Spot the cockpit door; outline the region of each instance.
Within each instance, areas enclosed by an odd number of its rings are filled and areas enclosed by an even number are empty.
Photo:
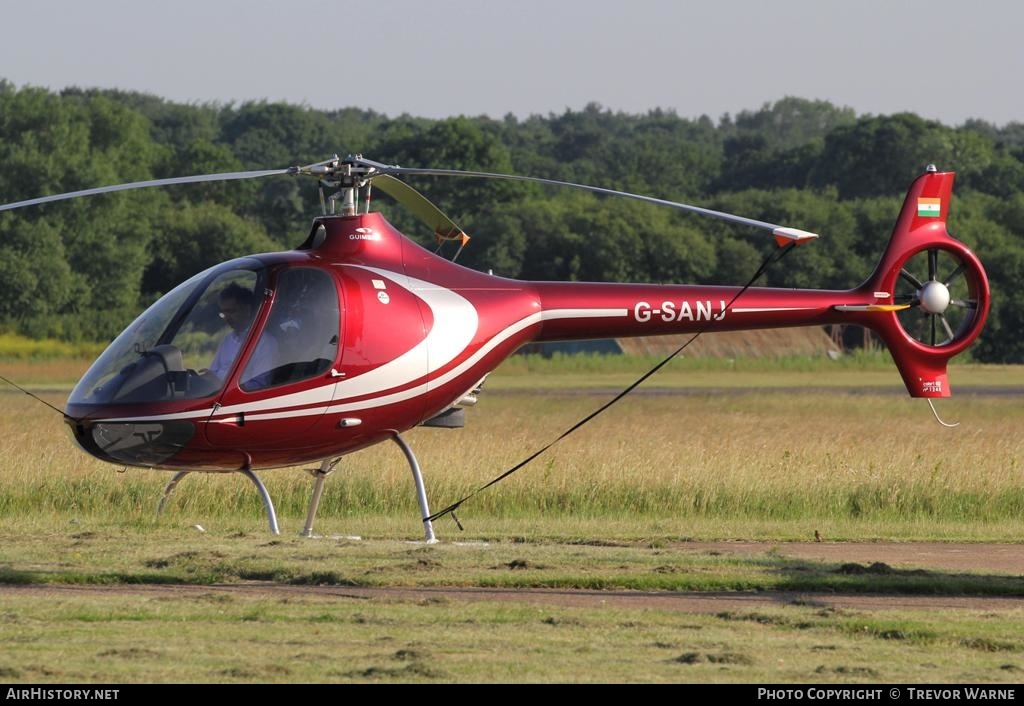
[[[433,320],[425,323],[419,297],[414,292],[415,285],[405,274],[366,266],[348,265],[339,269],[344,287],[346,308],[344,350],[340,370],[343,376],[335,390],[335,411],[342,416],[348,438],[354,439],[380,432],[381,428],[406,428],[417,423],[424,415],[431,346],[426,333]]]
[[[255,329],[241,345],[241,356],[233,363],[223,395],[206,425],[206,436],[213,445],[245,449],[301,448],[306,442],[301,437],[322,417],[334,395],[341,347],[342,315],[337,282],[332,272],[319,268],[295,266],[280,269],[272,276],[269,309],[256,318]]]

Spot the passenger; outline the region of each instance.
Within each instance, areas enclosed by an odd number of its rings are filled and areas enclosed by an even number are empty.
[[[258,309],[258,299],[252,291],[235,283],[231,283],[221,291],[218,301],[220,311],[219,315],[231,329],[221,342],[208,370],[222,382],[226,380],[245,341]],[[276,338],[264,331],[246,368],[258,373],[242,383],[245,389],[261,389],[271,384],[271,372],[275,366],[278,355]]]

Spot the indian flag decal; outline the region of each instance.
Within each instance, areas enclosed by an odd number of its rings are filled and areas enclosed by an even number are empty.
[[[920,197],[917,201],[917,215],[920,217],[939,217],[941,209],[941,198],[928,198]]]

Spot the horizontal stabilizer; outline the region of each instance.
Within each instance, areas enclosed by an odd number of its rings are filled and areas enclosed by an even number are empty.
[[[777,227],[772,232],[779,247],[783,247],[790,242],[800,245],[804,244],[810,240],[819,238],[818,234],[790,227]]]

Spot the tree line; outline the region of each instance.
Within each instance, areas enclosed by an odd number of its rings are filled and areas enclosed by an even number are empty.
[[[660,109],[640,115],[609,111],[594,103],[581,110],[526,118],[455,117],[435,120],[355,108],[327,111],[283,103],[181,104],[143,93],[103,90],[18,88],[0,79],[0,203],[102,185],[193,174],[285,167],[352,153],[393,164],[512,173],[589,184],[693,204],[821,233],[821,241],[795,252],[761,281],[770,286],[832,288],[855,287],[871,272],[888,238],[907,187],[928,162],[957,173],[949,230],[975,250],[987,269],[993,289],[993,314],[972,356],[987,362],[1024,362],[1021,337],[1024,296],[1011,284],[1024,278],[1024,122],[997,126],[975,119],[953,128],[912,114],[862,115],[826,102],[789,97],[731,117],[687,119]],[[0,213],[0,330],[73,341],[110,339],[159,295],[205,267],[242,254],[295,248],[321,207],[313,183],[285,176],[253,181],[188,185],[105,195]],[[459,263],[517,278],[739,284],[746,280],[771,246],[762,233],[637,202],[518,182],[426,177],[409,180],[474,237]],[[402,230],[428,244],[431,235],[398,207],[381,199],[387,217]]]

